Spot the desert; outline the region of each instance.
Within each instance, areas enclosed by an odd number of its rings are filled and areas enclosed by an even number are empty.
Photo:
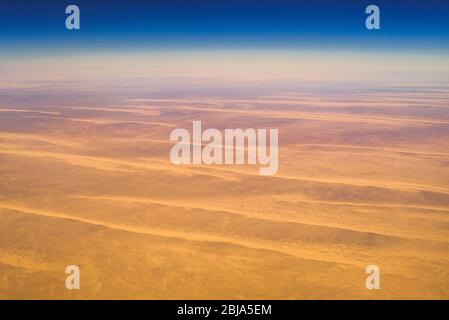
[[[32,68],[23,69],[23,60],[5,65],[0,90],[0,299],[448,299],[449,285],[449,95],[445,67],[434,68],[434,60],[416,61],[409,65],[422,66],[414,80],[400,73],[404,65],[378,70],[377,64],[357,78],[361,65],[352,58],[345,62],[348,68],[323,71],[323,64],[313,60],[288,64],[284,56],[261,58],[257,67],[244,54],[240,59],[214,54],[205,59],[181,57],[175,73],[170,62],[163,68],[163,58],[144,59],[80,58],[74,72],[67,76],[60,60],[31,61]],[[278,170],[274,175],[260,176],[258,166],[243,164],[172,164],[170,133],[177,128],[191,128],[194,120],[222,132],[229,128],[279,129]],[[366,266],[378,265],[382,281],[379,291],[365,288]],[[66,290],[66,269],[70,265],[80,266],[80,290]]]

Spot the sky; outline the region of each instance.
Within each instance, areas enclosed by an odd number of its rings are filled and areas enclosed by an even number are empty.
[[[23,86],[26,79],[32,86],[43,81],[72,83],[70,81],[82,83],[113,81],[138,84],[151,77],[151,83],[173,82],[173,79],[202,79],[203,83],[210,83],[210,79],[231,81],[324,80],[345,81],[373,80],[420,81],[449,82],[449,0],[346,1],[316,0],[312,1],[290,0],[159,0],[155,1],[129,0],[125,1],[67,0],[0,0],[0,87]],[[367,30],[365,26],[365,7],[375,3],[380,9],[381,30]],[[72,4],[78,5],[81,12],[81,30],[67,30],[65,8]]]
[[[37,1],[15,0],[1,0],[0,5],[0,51],[17,54],[24,51],[63,50],[69,48],[73,50],[157,48],[296,48],[326,48],[384,50],[390,49],[420,51],[447,51],[449,47],[449,0],[346,1],[316,0],[312,1],[290,0],[228,0],[224,1],[200,0],[161,0],[155,1],[129,0],[125,1],[111,0],[107,1],[83,0],[41,0]],[[78,5],[81,12],[81,30],[65,30],[65,7],[70,4]],[[381,30],[366,30],[365,25],[365,7],[370,4],[378,5],[381,12]]]

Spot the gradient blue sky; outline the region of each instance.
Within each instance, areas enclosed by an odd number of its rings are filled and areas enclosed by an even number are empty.
[[[7,51],[78,48],[193,47],[256,47],[261,46],[271,48],[296,47],[381,48],[395,48],[403,50],[447,50],[449,46],[449,0],[342,1],[320,0],[309,1],[265,0],[229,0],[223,1],[207,0],[166,0],[152,1],[130,0],[125,1],[63,0],[44,0],[36,1],[14,0],[1,0],[0,5],[0,50]],[[65,6],[76,3],[81,9],[81,31],[69,31],[65,29]],[[375,4],[381,8],[381,31],[368,31],[365,27],[365,6]]]

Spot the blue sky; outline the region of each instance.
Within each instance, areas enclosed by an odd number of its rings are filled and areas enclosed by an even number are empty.
[[[428,50],[449,48],[449,0],[342,1],[318,0],[313,1],[261,0],[208,0],[169,0],[151,1],[129,0],[125,1],[65,0],[16,1],[2,0],[0,4],[0,49],[5,50],[56,48],[90,48],[103,47],[107,48],[148,47],[255,47],[259,46],[276,48],[301,46],[305,47],[374,48],[397,48],[405,50]],[[65,29],[65,7],[70,4],[79,5],[81,12],[81,31],[69,31]],[[381,31],[369,31],[365,29],[365,7],[370,4],[379,5],[381,12]]]

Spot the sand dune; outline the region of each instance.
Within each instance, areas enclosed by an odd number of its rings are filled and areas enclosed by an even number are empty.
[[[329,113],[299,112],[283,111],[274,112],[272,111],[248,110],[243,110],[211,108],[185,107],[177,107],[178,110],[199,111],[217,113],[233,113],[258,117],[271,117],[287,119],[310,120],[340,122],[353,122],[371,124],[375,124],[392,125],[396,126],[400,125],[417,124],[449,124],[449,121],[446,121],[435,119],[406,118],[398,117],[395,118],[391,117],[366,116],[349,114]]]
[[[57,115],[60,113],[56,112],[48,111],[34,110],[20,109],[16,109],[0,108],[0,112],[10,112],[27,113],[37,113],[42,114]]]
[[[383,298],[449,298],[449,118],[444,115],[449,100],[448,91],[429,85],[418,92],[414,89],[390,91],[379,85],[374,93],[364,91],[346,95],[303,90],[255,90],[260,93],[228,95],[155,95],[145,94],[115,98],[113,103],[103,103],[101,95],[65,104],[58,101],[47,105],[40,100],[18,108],[3,103],[0,113],[0,298],[98,299],[107,298],[167,299],[186,298],[214,299]],[[173,165],[169,159],[171,129],[191,127],[191,120],[200,120],[209,128],[279,128],[279,172],[274,176],[263,178],[252,165]],[[70,264],[80,265],[82,290],[71,291],[64,289],[65,267]],[[365,266],[375,264],[381,268],[382,290],[370,291],[365,288]],[[8,90],[22,90],[19,85]]]

